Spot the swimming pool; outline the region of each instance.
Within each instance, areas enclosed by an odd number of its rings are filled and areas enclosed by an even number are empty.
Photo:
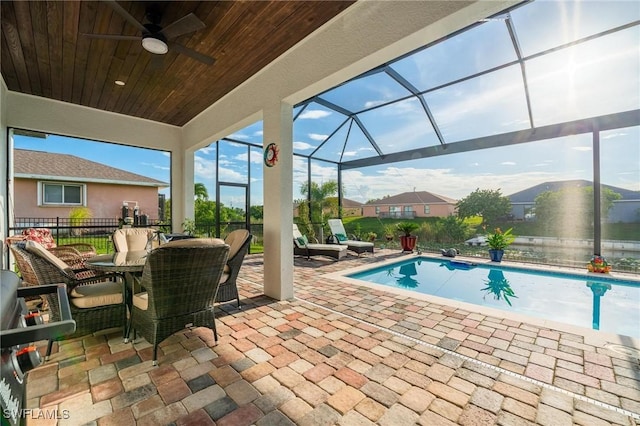
[[[419,257],[347,275],[350,278],[431,295],[579,326],[640,338],[640,282],[615,279],[605,276],[555,273],[503,266],[475,264],[462,261]]]

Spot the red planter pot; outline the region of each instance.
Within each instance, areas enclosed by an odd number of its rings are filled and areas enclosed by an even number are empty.
[[[406,236],[402,235],[404,236],[400,236],[400,242],[404,253],[405,252],[413,252],[416,246],[417,241],[417,237],[415,236]]]

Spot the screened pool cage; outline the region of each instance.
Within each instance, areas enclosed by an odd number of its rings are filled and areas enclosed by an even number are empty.
[[[467,194],[485,184],[497,189],[506,183],[523,190],[536,183],[581,179],[593,185],[593,253],[601,253],[602,223],[608,219],[600,216],[601,185],[627,188],[626,202],[639,208],[634,221],[640,221],[640,109],[640,59],[637,43],[640,38],[640,10],[634,2],[535,2],[521,4],[380,66],[294,106],[294,199],[311,202],[311,185],[336,180],[340,206],[347,197],[363,202],[376,197],[372,187],[379,184],[389,194],[422,190],[440,194],[464,188]],[[196,153],[215,160],[218,197],[225,186],[247,185],[247,206],[251,205],[252,183],[261,179],[262,123],[256,123]],[[400,187],[384,187],[386,178],[399,178]],[[241,167],[228,167],[230,158],[247,162]],[[566,215],[576,214],[566,205]],[[469,172],[478,167],[478,175]]]

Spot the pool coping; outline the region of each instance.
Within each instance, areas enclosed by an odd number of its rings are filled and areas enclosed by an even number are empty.
[[[534,325],[583,336],[586,343],[596,346],[617,345],[634,348],[640,351],[640,338],[603,331],[595,330],[589,328],[512,312],[441,297],[364,281],[348,277],[348,275],[413,259],[418,256],[436,260],[452,260],[453,258],[440,256],[427,253],[411,254],[382,261],[378,263],[363,265],[322,275],[323,278],[331,279],[352,285],[357,285],[429,302],[461,309],[495,317],[509,319]],[[454,259],[477,264],[500,266],[505,266],[509,268],[534,270],[542,272],[553,272],[569,274],[578,276],[630,281],[638,282],[640,286],[640,277],[631,274],[621,273],[610,273],[603,277],[604,274],[595,274],[581,269],[545,265],[529,264],[520,262],[504,261],[498,264],[486,259],[479,259],[471,257],[458,256]]]

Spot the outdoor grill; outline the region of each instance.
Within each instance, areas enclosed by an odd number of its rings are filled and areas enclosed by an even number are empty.
[[[56,336],[74,333],[76,325],[72,319],[65,284],[38,286],[20,287],[20,280],[16,274],[10,271],[2,270],[0,274],[0,326],[1,365],[0,384],[0,402],[2,425],[13,425],[24,424],[26,419],[24,408],[27,372],[41,364],[42,359],[34,344],[36,341],[49,340]],[[54,293],[59,297],[61,321],[46,323],[38,311],[29,311],[25,302],[25,297]]]

